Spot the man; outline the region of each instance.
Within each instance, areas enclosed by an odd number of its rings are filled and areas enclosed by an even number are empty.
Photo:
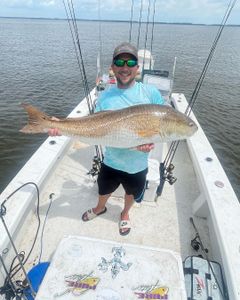
[[[96,207],[88,210],[82,216],[82,221],[89,221],[98,216],[106,212],[106,205],[107,201],[111,195],[121,183],[125,191],[125,198],[123,211],[121,212],[119,226],[119,234],[126,235],[130,232],[131,228],[129,216],[129,212],[135,201],[141,203],[145,189],[148,164],[148,154],[154,148],[154,144],[146,144],[137,147],[136,149],[125,149],[106,147],[104,158],[98,178],[99,198]],[[116,47],[113,54],[113,58],[111,68],[115,75],[117,81],[117,85],[103,92],[98,99],[95,112],[106,110],[114,110],[123,108],[134,105],[143,104],[164,104],[164,101],[159,92],[155,87],[134,81],[139,69],[138,62],[138,58],[137,49],[129,43],[125,42]]]

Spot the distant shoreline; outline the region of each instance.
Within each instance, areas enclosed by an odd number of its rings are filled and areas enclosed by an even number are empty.
[[[156,21],[153,23],[157,24],[168,25],[181,25],[200,26],[220,26],[220,24],[208,24],[200,23],[180,22],[160,22]],[[6,17],[0,16],[0,19],[20,19],[39,20],[54,20],[67,21],[67,19],[65,18],[54,18],[34,17]],[[110,20],[102,19],[101,22],[109,22],[130,23],[130,21],[124,20]],[[95,19],[78,19],[78,18],[75,20],[80,21],[95,22],[99,22],[99,20]],[[240,27],[240,24],[227,24],[224,26],[235,27]],[[138,23],[138,21],[131,21],[134,23]],[[142,23],[146,23],[148,22],[142,21]]]

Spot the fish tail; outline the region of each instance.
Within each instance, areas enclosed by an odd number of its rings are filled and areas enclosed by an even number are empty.
[[[46,126],[48,121],[51,121],[51,117],[40,111],[36,108],[31,105],[23,103],[21,104],[28,114],[28,124],[21,129],[20,128],[20,132],[27,133],[41,133],[45,132],[48,126]]]

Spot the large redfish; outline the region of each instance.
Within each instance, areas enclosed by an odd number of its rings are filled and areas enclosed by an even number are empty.
[[[55,128],[59,129],[62,135],[77,136],[83,142],[92,145],[98,145],[122,148],[129,148],[148,143],[166,142],[185,139],[193,135],[197,128],[196,124],[186,115],[168,106],[149,104],[137,105],[118,110],[105,111],[78,118],[71,118],[55,120],[37,109],[30,105],[22,104],[29,116],[29,123],[19,131],[26,133],[41,133],[46,132],[51,128]]]

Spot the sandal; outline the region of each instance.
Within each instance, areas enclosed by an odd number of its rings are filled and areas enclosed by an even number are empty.
[[[82,216],[82,220],[85,222],[89,221],[95,218],[100,215],[105,213],[107,210],[106,206],[103,211],[97,214],[96,215],[93,211],[93,209],[90,209],[85,212]]]
[[[128,235],[131,229],[130,221],[128,220],[120,220],[119,223],[119,234],[123,236]]]

